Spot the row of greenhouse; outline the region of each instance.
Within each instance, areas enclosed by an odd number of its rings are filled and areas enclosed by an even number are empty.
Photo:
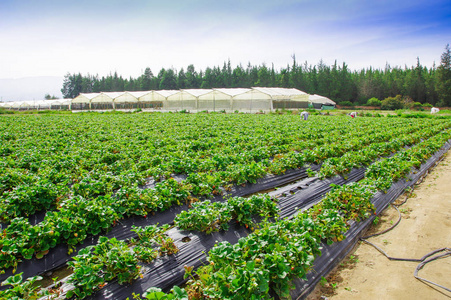
[[[82,93],[74,99],[66,99],[31,101],[5,102],[0,104],[0,108],[16,110],[62,110],[83,111],[94,110],[98,111],[117,110],[123,110],[127,111],[139,109],[145,110],[176,111],[184,110],[193,112],[202,111],[240,111],[247,112],[270,111],[280,109],[331,108],[335,107],[335,102],[325,97],[317,95],[310,95],[294,88],[272,88],[256,87],[251,88],[188,89],[176,90],[161,90],[126,92],[116,92]]]

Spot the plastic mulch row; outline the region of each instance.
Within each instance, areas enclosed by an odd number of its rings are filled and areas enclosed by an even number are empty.
[[[135,233],[131,231],[132,226],[146,226],[159,223],[161,225],[173,222],[175,216],[184,210],[188,209],[187,205],[175,206],[163,212],[156,212],[154,216],[150,214],[145,218],[141,216],[135,216],[122,220],[107,233],[102,234],[95,236],[88,236],[82,244],[76,246],[75,250],[72,254],[68,254],[68,246],[62,244],[50,249],[48,254],[40,259],[33,258],[29,260],[24,260],[18,265],[15,274],[23,272],[23,278],[26,278],[45,273],[62,267],[74,256],[82,249],[88,246],[97,244],[98,237],[102,235],[110,238],[114,237],[121,240],[137,237]],[[243,196],[271,189],[307,177],[307,166],[299,169],[289,170],[284,175],[268,175],[263,178],[257,180],[257,184],[246,184],[233,187],[231,191],[224,195],[215,197],[212,201],[225,201],[226,196]],[[44,214],[40,213],[30,217],[31,224],[35,224],[43,219]],[[0,274],[0,282],[6,280],[9,276],[13,275],[12,268],[8,268],[4,274]],[[321,167],[317,165],[311,165],[311,169],[316,172]],[[1,291],[8,287],[0,287]]]
[[[167,233],[175,242],[179,250],[177,254],[159,259],[154,263],[145,266],[147,270],[142,279],[138,279],[129,285],[120,285],[115,281],[108,283],[104,288],[93,295],[90,299],[122,299],[131,298],[133,293],[142,293],[151,287],[159,287],[166,291],[170,290],[175,285],[181,285],[185,282],[183,278],[185,265],[198,267],[206,263],[206,254],[217,242],[228,241],[233,244],[241,237],[247,236],[250,231],[242,227],[232,225],[228,231],[206,234],[197,232],[181,231],[176,228],[171,229]],[[293,281],[296,288],[290,292],[293,299],[302,299],[308,295],[323,276],[327,275],[351,250],[376,216],[373,216],[359,223],[353,223],[346,234],[346,240],[329,245],[323,245],[322,255],[316,259],[312,271],[308,273],[307,280],[297,279]],[[366,168],[352,170],[345,178],[339,176],[321,181],[308,178],[290,186],[284,191],[274,191],[269,194],[277,194],[284,193],[288,195],[280,198],[281,217],[290,217],[302,208],[311,206],[320,201],[323,196],[331,189],[330,184],[345,184],[362,179]],[[385,193],[379,192],[373,197],[372,201],[375,205],[378,214],[400,195],[404,192],[406,188],[412,186],[451,146],[448,142],[415,172],[410,175],[411,180],[401,180],[397,182]],[[181,240],[190,240],[185,243]]]
[[[304,299],[312,292],[318,282],[338,265],[354,247],[359,240],[365,233],[376,217],[374,214],[369,218],[357,223],[353,223],[346,234],[346,239],[341,242],[338,242],[331,245],[323,245],[322,254],[315,261],[313,267],[314,271],[310,271],[307,275],[307,280],[297,279],[293,281],[296,288],[290,292],[292,299]],[[451,142],[449,141],[419,168],[420,169],[410,174],[409,179],[402,179],[392,185],[390,189],[385,193],[379,192],[373,197],[372,201],[376,208],[376,212],[378,216],[391,203],[395,201],[398,197],[404,193],[406,189],[413,186],[451,147]]]

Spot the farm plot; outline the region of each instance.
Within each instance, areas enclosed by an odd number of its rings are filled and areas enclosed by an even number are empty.
[[[65,247],[66,253],[61,262],[68,262],[74,273],[65,292],[67,297],[85,298],[113,281],[123,284],[132,283],[148,275],[147,268],[168,256],[177,256],[178,248],[167,232],[171,225],[186,230],[211,232],[228,229],[232,219],[248,229],[248,236],[233,244],[223,242],[213,247],[208,254],[208,265],[195,270],[186,266],[186,276],[192,278],[185,289],[174,288],[166,297],[235,299],[269,298],[275,293],[283,297],[288,297],[292,278],[303,278],[311,268],[314,258],[320,255],[321,241],[332,243],[343,239],[351,221],[367,218],[374,210],[371,200],[376,192],[386,190],[395,182],[426,160],[449,140],[451,122],[434,119],[315,117],[304,123],[294,115],[188,114],[21,116],[0,118],[1,137],[0,214],[3,232],[0,242],[0,266],[5,272],[3,280],[29,261],[43,259],[51,266],[29,272],[26,277],[46,272],[56,265],[52,261],[56,250]],[[273,175],[282,177],[293,169],[303,169],[311,176],[326,178],[340,174],[344,176],[352,170],[367,166],[364,178],[358,182],[334,187],[320,202],[307,211],[279,220],[277,200],[265,195],[247,198],[233,197],[233,191],[242,186],[258,185],[260,179]],[[132,218],[139,218],[149,226],[125,228],[131,234],[107,238],[97,236],[112,233]],[[16,288],[5,290],[2,297],[8,298],[32,286],[16,275],[7,280]],[[182,207],[175,216],[157,225],[151,221],[174,207]],[[34,293],[49,293],[53,290],[35,291]],[[153,289],[154,294],[164,293]]]

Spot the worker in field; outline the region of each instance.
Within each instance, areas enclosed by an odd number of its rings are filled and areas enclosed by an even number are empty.
[[[301,119],[302,120],[306,121],[308,118],[308,112],[306,111],[302,111],[300,115]]]
[[[353,118],[355,118],[357,115],[357,113],[355,112],[351,112],[350,116]]]
[[[431,109],[431,114],[434,114],[439,112],[440,111],[439,108],[433,107]]]

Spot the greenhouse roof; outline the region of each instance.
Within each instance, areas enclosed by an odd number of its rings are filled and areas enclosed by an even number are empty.
[[[13,108],[18,107],[22,107],[20,106],[24,103],[21,101],[17,101],[19,102],[12,102],[10,106],[11,107],[15,107]]]
[[[114,99],[126,93],[127,92],[102,92],[101,94],[105,95],[111,98],[112,99]]]
[[[64,99],[60,99],[57,101],[61,104],[59,105],[70,105],[72,101],[72,99],[68,98]]]
[[[180,91],[188,93],[196,97],[198,97],[202,95],[207,94],[213,91],[212,89],[185,89]]]
[[[131,91],[127,92],[127,93],[139,99],[141,97],[150,93],[152,93],[152,91]]]
[[[170,96],[180,92],[180,90],[157,90],[159,91],[154,91],[154,93],[157,93],[161,95],[166,98]]]
[[[257,90],[263,93],[265,93],[272,96],[286,96],[303,95],[308,94],[304,92],[293,88],[276,88],[258,87],[254,87],[251,89]]]
[[[81,96],[82,96],[90,100],[95,97],[99,95],[101,93],[80,93],[80,95],[75,98],[77,98]]]
[[[245,93],[250,91],[252,89],[246,88],[218,88],[212,90],[218,91],[231,96],[232,97],[236,96],[237,95]]]

